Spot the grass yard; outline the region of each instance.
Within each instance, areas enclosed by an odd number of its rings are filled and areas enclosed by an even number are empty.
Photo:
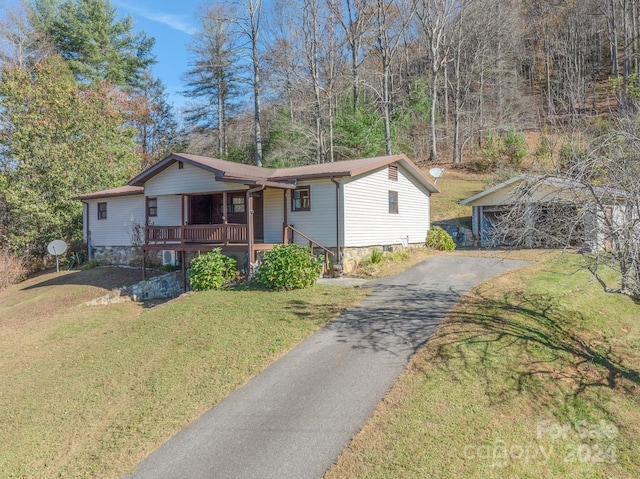
[[[363,478],[640,478],[640,457],[637,452],[640,435],[640,307],[624,296],[605,294],[584,270],[580,269],[577,255],[548,257],[533,266],[498,277],[468,294],[438,330],[432,341],[416,355],[405,373],[324,479]]]
[[[43,275],[0,292],[0,464],[0,476],[8,478],[94,477],[120,477],[173,434],[192,421],[297,343],[362,298],[366,290],[317,286],[307,290],[287,292],[270,292],[242,290],[198,293],[153,307],[131,302],[90,308],[81,304],[106,292],[104,286],[110,288],[139,280],[140,271],[99,269]]]
[[[437,186],[443,193],[431,195],[431,221],[436,222],[444,220],[456,221],[460,224],[469,228],[471,227],[471,207],[460,206],[458,202],[482,191],[487,187],[485,182],[489,175],[484,175],[466,172],[463,170],[445,169],[445,173],[437,182]]]

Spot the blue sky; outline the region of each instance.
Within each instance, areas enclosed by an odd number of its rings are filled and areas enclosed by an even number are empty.
[[[202,0],[183,0],[179,1],[165,0],[111,0],[117,11],[119,16],[131,15],[134,20],[134,32],[144,30],[148,37],[155,37],[154,53],[158,61],[153,67],[154,76],[161,79],[164,84],[169,95],[169,101],[177,109],[184,105],[187,100],[179,93],[183,88],[182,77],[188,68],[188,54],[186,46],[199,26],[198,13],[199,6],[203,4]]]

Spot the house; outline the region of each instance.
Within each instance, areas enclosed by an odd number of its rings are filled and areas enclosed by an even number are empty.
[[[606,247],[608,239],[607,230],[621,212],[620,199],[623,193],[601,188],[593,188],[583,183],[563,177],[520,175],[496,185],[460,202],[461,206],[472,206],[472,232],[482,246],[572,247],[583,248]]]
[[[187,256],[221,247],[225,254],[235,255],[239,265],[255,262],[262,251],[272,248],[274,244],[292,242],[308,245],[347,271],[374,248],[391,248],[402,245],[423,244],[430,225],[430,195],[440,191],[405,155],[398,155],[288,168],[272,169],[181,153],[171,155],[138,175],[125,186],[78,197],[84,204],[84,234],[91,258],[107,263],[126,264],[141,261],[145,264],[155,261],[187,263]]]

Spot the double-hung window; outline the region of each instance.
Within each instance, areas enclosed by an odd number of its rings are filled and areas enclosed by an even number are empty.
[[[293,190],[291,198],[291,211],[310,211],[310,186],[301,186]]]
[[[158,205],[157,198],[148,198],[148,216],[151,217],[157,217],[158,211]]]
[[[398,214],[399,210],[398,209],[398,192],[396,191],[389,191],[388,200],[389,198],[389,213],[392,214]]]
[[[101,202],[97,204],[97,214],[98,212],[97,219],[100,220],[107,219],[107,203],[105,202]]]

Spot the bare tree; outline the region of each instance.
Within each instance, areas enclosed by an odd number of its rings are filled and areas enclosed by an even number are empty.
[[[295,0],[278,0],[273,3],[273,10],[268,23],[271,27],[267,30],[271,36],[266,49],[264,64],[266,73],[265,81],[277,101],[286,101],[290,123],[295,122],[297,114],[296,93],[300,88],[299,81],[302,76],[302,63],[299,43],[298,18]]]
[[[21,69],[28,68],[36,63],[41,58],[53,52],[53,47],[49,44],[38,30],[33,27],[31,10],[25,2],[21,1],[8,7],[0,21],[0,66],[15,67]]]
[[[249,46],[251,67],[254,102],[254,130],[255,166],[262,166],[263,155],[262,140],[261,117],[261,76],[260,40],[262,13],[262,0],[239,0],[239,5],[242,10],[237,23],[244,37],[247,41]]]
[[[328,0],[333,17],[340,23],[345,34],[345,40],[349,47],[349,51],[351,68],[351,81],[353,96],[353,107],[354,111],[357,109],[359,101],[359,90],[360,84],[359,73],[359,69],[362,63],[361,54],[365,35],[371,30],[374,16],[376,11],[372,4],[372,0],[343,0],[340,2]]]
[[[381,80],[380,100],[385,133],[385,150],[387,155],[392,154],[391,124],[392,96],[392,63],[404,36],[405,30],[409,27],[415,12],[415,1],[390,0],[386,2],[382,0],[377,0],[374,22],[376,29],[375,51],[379,57]]]
[[[309,78],[312,86],[313,94],[315,134],[316,154],[316,163],[325,163],[326,151],[324,141],[324,128],[322,110],[319,49],[320,51],[320,35],[319,28],[321,28],[320,21],[320,0],[304,0],[302,30],[304,35],[305,53]]]
[[[531,178],[515,191],[509,208],[496,218],[494,225],[497,242],[530,247],[543,246],[579,249],[584,253],[584,264],[607,292],[618,293],[640,300],[640,158],[636,155],[640,148],[640,130],[634,122],[623,118],[617,120],[615,128],[603,135],[595,137],[582,145],[568,143],[559,169],[543,176]]]
[[[418,3],[417,15],[425,35],[430,56],[431,90],[431,111],[430,120],[431,140],[429,160],[434,162],[437,158],[436,119],[436,104],[438,85],[438,76],[447,62],[452,39],[447,35],[451,20],[462,3],[457,0],[424,0]]]
[[[214,4],[206,9],[201,16],[202,27],[196,35],[188,48],[192,55],[191,68],[185,75],[186,95],[203,101],[187,107],[186,118],[192,124],[209,127],[217,127],[217,155],[221,158],[228,154],[227,122],[228,111],[233,96],[238,95],[238,47],[235,33],[232,28],[235,20],[235,12],[228,6],[221,4]]]

